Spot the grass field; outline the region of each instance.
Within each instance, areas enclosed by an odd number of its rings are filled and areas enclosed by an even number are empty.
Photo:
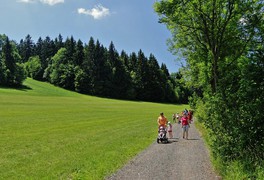
[[[102,179],[119,168],[134,156],[154,142],[157,135],[157,129],[156,119],[162,110],[170,121],[173,112],[179,112],[189,106],[115,100],[88,96],[64,90],[46,83],[28,79],[24,82],[25,88],[19,89],[0,88],[0,179]]]

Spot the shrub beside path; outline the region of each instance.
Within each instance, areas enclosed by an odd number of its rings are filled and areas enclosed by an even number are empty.
[[[205,146],[204,142],[199,133],[193,124],[191,124],[191,128],[189,130],[189,140],[182,139],[181,125],[177,124],[173,124],[173,131],[174,138],[168,140],[171,141],[167,144],[159,144],[155,141],[151,146],[142,152],[114,174],[106,178],[106,180],[157,180],[161,179],[172,180],[216,180],[220,179],[214,171],[211,164],[208,150]]]

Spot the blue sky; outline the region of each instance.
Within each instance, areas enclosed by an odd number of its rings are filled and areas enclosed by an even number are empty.
[[[166,44],[167,39],[172,36],[164,24],[158,24],[158,16],[153,9],[153,5],[156,0],[0,0],[0,34],[5,34],[10,38],[18,42],[29,34],[35,43],[39,37],[45,38],[47,36],[53,39],[61,34],[64,40],[68,37],[73,36],[75,40],[81,39],[83,43],[87,44],[90,38],[98,39],[101,44],[108,48],[111,41],[114,43],[116,50],[120,53],[122,49],[129,54],[133,52],[138,52],[140,48],[148,58],[151,52],[156,57],[160,64],[165,63],[171,73],[176,72],[180,66],[180,62],[174,61],[178,58],[170,53]]]

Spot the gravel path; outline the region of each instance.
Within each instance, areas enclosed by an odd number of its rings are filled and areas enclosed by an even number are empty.
[[[169,140],[169,144],[159,144],[156,142],[137,156],[126,165],[111,176],[106,178],[106,180],[158,180],[162,179],[171,180],[215,180],[220,179],[213,170],[209,158],[208,151],[205,146],[203,141],[193,123],[189,131],[189,140],[182,139],[181,125],[177,124],[173,124],[173,132],[174,138]]]

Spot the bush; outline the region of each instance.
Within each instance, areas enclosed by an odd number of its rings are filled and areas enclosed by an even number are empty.
[[[30,57],[28,61],[25,63],[25,67],[27,74],[27,76],[32,78],[35,79],[39,79],[38,76],[39,78],[39,73],[41,69],[41,62],[39,56],[33,56],[35,57]]]

